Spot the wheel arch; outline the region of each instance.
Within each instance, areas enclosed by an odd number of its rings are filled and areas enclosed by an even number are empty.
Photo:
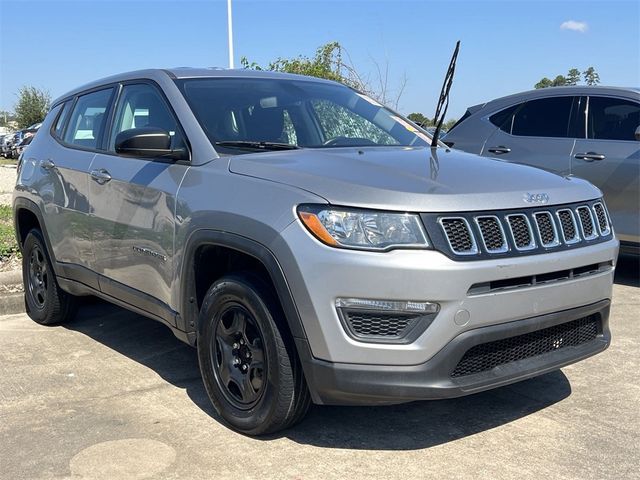
[[[231,250],[241,255],[245,255],[252,258],[262,266],[269,277],[281,306],[292,337],[306,339],[302,322],[284,273],[274,254],[264,245],[241,235],[215,230],[203,229],[196,231],[189,236],[184,250],[179,282],[180,286],[178,304],[181,311],[178,327],[187,332],[189,343],[195,344],[199,309],[197,294],[196,262],[198,252],[207,247],[218,247]]]
[[[39,228],[45,241],[46,247],[54,269],[54,273],[58,274],[57,268],[57,264],[52,246],[50,242],[43,216],[37,204],[29,199],[19,197],[14,200],[13,209],[15,232],[16,237],[20,251],[22,252],[24,241],[30,230],[34,228]]]

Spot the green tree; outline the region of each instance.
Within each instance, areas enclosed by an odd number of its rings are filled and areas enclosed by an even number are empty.
[[[566,86],[567,84],[567,78],[562,75],[557,75],[553,81],[553,86]]]
[[[589,86],[594,86],[600,83],[600,78],[598,73],[596,72],[594,67],[590,66],[583,73],[585,83]]]
[[[543,77],[541,80],[534,85],[534,88],[537,89],[545,88],[553,86],[553,81],[546,77]]]
[[[547,77],[544,77],[534,85],[535,89],[545,88],[553,86],[566,86],[578,85],[581,79],[581,74],[577,68],[571,68],[568,72],[566,76],[558,75],[552,80]],[[584,76],[584,82],[588,85],[596,85],[601,82],[598,74],[593,67],[590,67],[582,73],[583,78]]]
[[[32,86],[23,86],[18,93],[18,101],[15,107],[15,115],[19,128],[25,128],[35,123],[43,121],[49,108],[51,98],[49,92]]]
[[[354,70],[343,61],[343,47],[337,42],[330,42],[318,48],[313,58],[302,55],[290,59],[280,57],[268,64],[266,68],[262,67],[255,62],[251,62],[245,57],[241,57],[241,64],[243,68],[257,70],[266,70],[290,73],[311,76],[337,81],[348,85],[357,88],[362,86]]]
[[[373,87],[371,82],[360,75],[348,59],[348,55],[339,42],[330,42],[318,48],[313,58],[302,55],[294,58],[278,58],[264,67],[255,62],[251,62],[245,57],[241,57],[242,68],[256,70],[266,70],[313,76],[339,82],[354,88],[372,97],[381,103],[396,108],[407,81],[404,77],[398,88],[394,90],[390,88],[388,80],[389,68],[388,64],[382,66],[374,61],[377,73],[377,79],[373,78],[377,87]]]
[[[421,113],[417,112],[408,115],[407,118],[419,125],[424,127],[425,126],[430,126],[432,125],[432,121],[427,117]]]
[[[571,68],[568,72],[566,79],[566,84],[569,85],[577,85],[579,81],[580,83],[581,76],[580,71],[576,68]]]

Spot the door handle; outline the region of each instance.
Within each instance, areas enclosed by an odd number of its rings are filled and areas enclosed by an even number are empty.
[[[54,162],[50,159],[46,159],[41,162],[41,167],[45,170],[51,170],[55,168],[56,167]]]
[[[112,178],[108,171],[104,169],[97,169],[99,170],[94,170],[90,172],[90,174],[93,180],[97,182],[98,184],[103,185],[110,181]]]
[[[599,154],[595,152],[588,152],[584,153],[579,153],[575,155],[575,158],[578,159],[584,160],[590,162],[596,160],[600,161],[605,159],[605,155],[603,154]]]
[[[498,155],[503,154],[505,154],[511,152],[511,149],[507,147],[503,146],[498,146],[496,147],[492,147],[488,148],[488,152],[493,153]]]

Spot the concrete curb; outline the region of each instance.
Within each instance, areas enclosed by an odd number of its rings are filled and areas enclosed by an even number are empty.
[[[0,296],[0,316],[15,314],[25,312],[25,306],[24,295],[23,291],[18,293],[13,293]]]
[[[0,285],[12,285],[21,284],[23,280],[22,277],[22,270],[11,270],[13,271],[0,272]]]
[[[0,296],[0,315],[7,315],[20,313],[24,313],[25,309],[24,298],[24,292],[18,292],[16,293],[8,293]],[[22,284],[22,272],[19,270],[12,270],[14,271],[0,272],[0,285],[17,285]]]

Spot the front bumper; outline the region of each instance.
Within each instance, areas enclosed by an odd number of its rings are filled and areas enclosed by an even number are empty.
[[[297,308],[304,332],[299,336],[307,341],[313,358],[337,364],[347,364],[412,366],[425,363],[443,349],[455,338],[467,331],[568,310],[611,298],[614,272],[613,265],[617,256],[618,242],[614,240],[571,250],[537,255],[459,263],[434,250],[396,250],[384,253],[338,249],[319,244],[297,220],[292,223],[270,247],[280,263]],[[438,314],[429,326],[416,338],[405,344],[360,342],[346,332],[336,308],[337,298],[371,299],[397,301],[433,302],[441,306]],[[501,291],[477,292],[471,290],[474,285],[578,268],[594,264],[609,264],[608,268],[587,276]]]
[[[421,364],[408,366],[382,365],[363,365],[327,362],[313,358],[308,343],[301,338],[296,341],[314,403],[343,405],[354,404],[391,404],[417,400],[450,398],[462,396],[505,385],[546,373],[586,358],[605,350],[611,341],[608,325],[610,302],[605,300],[591,305],[516,321],[483,327],[467,331],[457,336],[428,361]],[[535,332],[589,316],[598,319],[598,330],[595,338],[579,345],[553,349],[549,352],[504,364],[483,372],[459,377],[451,376],[454,370],[467,351],[474,346]]]

